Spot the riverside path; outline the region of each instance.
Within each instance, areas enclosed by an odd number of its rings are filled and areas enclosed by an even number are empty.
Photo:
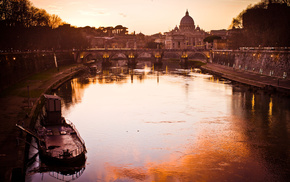
[[[264,89],[277,91],[285,93],[289,95],[290,91],[290,80],[287,78],[282,78],[269,76],[260,74],[256,72],[240,70],[241,69],[234,69],[234,68],[218,64],[210,63],[208,63],[200,68],[211,73],[216,74],[222,77],[223,78],[231,80],[237,82],[255,87],[260,89]]]

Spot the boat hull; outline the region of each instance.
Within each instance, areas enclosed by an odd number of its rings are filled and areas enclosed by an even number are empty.
[[[52,166],[66,166],[75,167],[80,166],[84,164],[86,160],[86,157],[85,152],[84,152],[79,155],[74,157],[61,159],[59,158],[53,157],[49,155],[45,152],[42,150],[40,150],[39,157],[40,155],[40,160],[47,165]]]

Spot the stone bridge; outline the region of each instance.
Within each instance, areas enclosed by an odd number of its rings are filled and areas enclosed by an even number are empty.
[[[202,60],[207,61],[211,58],[211,52],[208,50],[202,50],[194,49],[190,50],[172,49],[141,49],[121,48],[93,48],[95,49],[90,49],[78,51],[74,51],[74,58],[76,62],[81,63],[87,63],[93,60],[96,61],[101,61],[117,59],[127,59],[128,61],[131,59],[150,59],[154,60],[162,58],[176,58],[178,59],[186,57],[189,59],[198,59]]]

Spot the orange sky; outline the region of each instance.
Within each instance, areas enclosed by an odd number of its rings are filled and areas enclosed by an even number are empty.
[[[88,26],[96,27],[105,26],[111,26],[122,25],[128,27],[130,33],[131,32],[136,31],[136,33],[142,32],[147,35],[149,35],[160,32],[163,33],[172,29],[177,25],[179,25],[181,19],[185,14],[187,8],[190,15],[195,21],[195,25],[199,25],[203,29],[207,31],[221,29],[227,29],[231,23],[232,19],[235,17],[250,4],[255,4],[262,0],[106,0],[108,1],[100,0],[31,0],[34,6],[45,9],[49,14],[57,14],[66,22],[79,27]]]

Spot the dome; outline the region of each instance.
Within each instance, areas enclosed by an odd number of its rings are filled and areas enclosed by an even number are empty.
[[[180,28],[181,31],[194,30],[195,28],[195,26],[193,18],[191,16],[190,17],[188,12],[187,10],[185,16],[181,19],[179,28]]]

